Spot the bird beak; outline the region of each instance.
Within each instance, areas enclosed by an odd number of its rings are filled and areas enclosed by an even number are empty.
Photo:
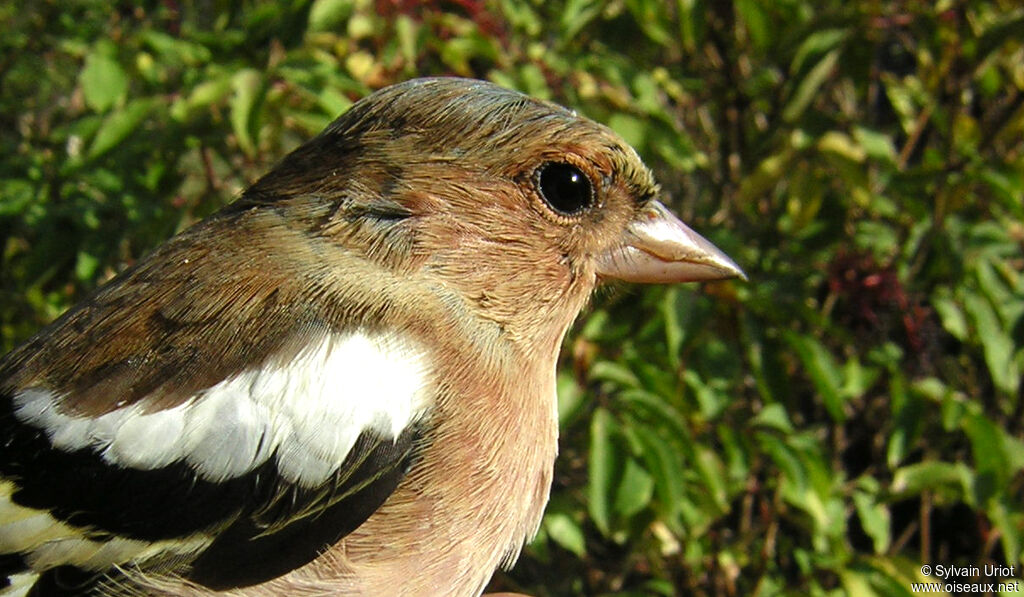
[[[747,281],[746,276],[739,266],[723,252],[687,226],[657,201],[651,201],[638,215],[626,230],[622,243],[600,256],[598,263],[598,275],[602,278],[613,278],[629,282],[648,283],[675,283],[724,279],[737,277]]]

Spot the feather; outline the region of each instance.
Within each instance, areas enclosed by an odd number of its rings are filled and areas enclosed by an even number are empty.
[[[418,79],[381,90],[359,102],[315,138],[292,152],[233,203],[165,243],[0,360],[0,571],[17,591],[32,581],[38,594],[149,595],[397,595],[476,595],[498,566],[509,566],[539,526],[549,492],[557,443],[555,368],[562,339],[601,278],[667,282],[740,276],[739,267],[660,206],[652,175],[629,146],[607,128],[565,109],[479,80]]]

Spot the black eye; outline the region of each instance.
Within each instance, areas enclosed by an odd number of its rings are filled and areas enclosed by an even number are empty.
[[[556,212],[562,215],[575,215],[587,208],[593,203],[594,195],[590,181],[587,176],[576,167],[569,164],[552,162],[544,165],[539,168],[536,175],[538,189],[545,202]]]

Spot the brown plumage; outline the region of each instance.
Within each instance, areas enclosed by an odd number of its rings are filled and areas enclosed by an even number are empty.
[[[323,133],[295,151],[230,206],[177,236],[0,361],[0,421],[15,440],[0,455],[0,495],[26,512],[44,512],[82,535],[63,539],[79,553],[102,544],[105,531],[148,542],[200,537],[201,549],[160,548],[112,562],[125,570],[89,586],[131,594],[208,594],[212,587],[240,595],[476,595],[498,565],[511,563],[541,522],[557,448],[555,369],[560,342],[601,277],[670,282],[742,275],[729,259],[679,223],[655,201],[659,189],[633,150],[608,129],[562,108],[478,81],[424,78],[385,89],[358,103]],[[166,481],[170,496],[154,492],[153,518],[143,525],[144,503],[112,515],[47,495],[34,475],[43,467],[72,461],[102,477],[113,473],[125,487],[134,487],[137,469]],[[320,363],[332,363],[336,339],[370,340],[370,352],[392,365],[413,382],[416,399],[392,395],[361,396],[321,381]],[[286,394],[330,414],[336,404],[371,410],[350,449],[336,429],[312,424],[273,394],[261,393],[264,371],[284,372]],[[163,429],[142,415],[165,413],[182,431],[167,442],[174,457],[156,454],[124,429],[135,425],[149,435]],[[259,445],[244,449],[213,443],[203,402],[223,401],[216,422],[255,424],[238,432],[239,446],[258,436]],[[0,509],[0,553],[21,553],[30,569],[49,552],[27,540],[5,549]],[[251,557],[243,545],[259,535],[269,547],[252,553],[268,563],[237,574],[224,572]],[[204,507],[211,513],[186,523],[161,519],[161,509]],[[82,555],[71,565],[103,574],[105,559]],[[50,460],[24,455],[31,449],[59,452]],[[309,355],[318,342],[327,342],[323,362]],[[81,481],[57,475],[70,489]],[[326,458],[327,478],[317,469]]]

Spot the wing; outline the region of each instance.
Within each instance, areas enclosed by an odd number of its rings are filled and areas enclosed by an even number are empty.
[[[216,589],[257,583],[302,565],[362,523],[392,492],[415,456],[430,406],[427,356],[409,337],[379,331],[383,323],[363,295],[341,296],[325,272],[298,267],[299,262],[323,251],[270,210],[233,210],[177,237],[0,361],[0,571],[8,576],[26,571],[44,573],[43,584],[90,582],[115,566],[177,573]],[[229,227],[235,241],[222,243]]]

